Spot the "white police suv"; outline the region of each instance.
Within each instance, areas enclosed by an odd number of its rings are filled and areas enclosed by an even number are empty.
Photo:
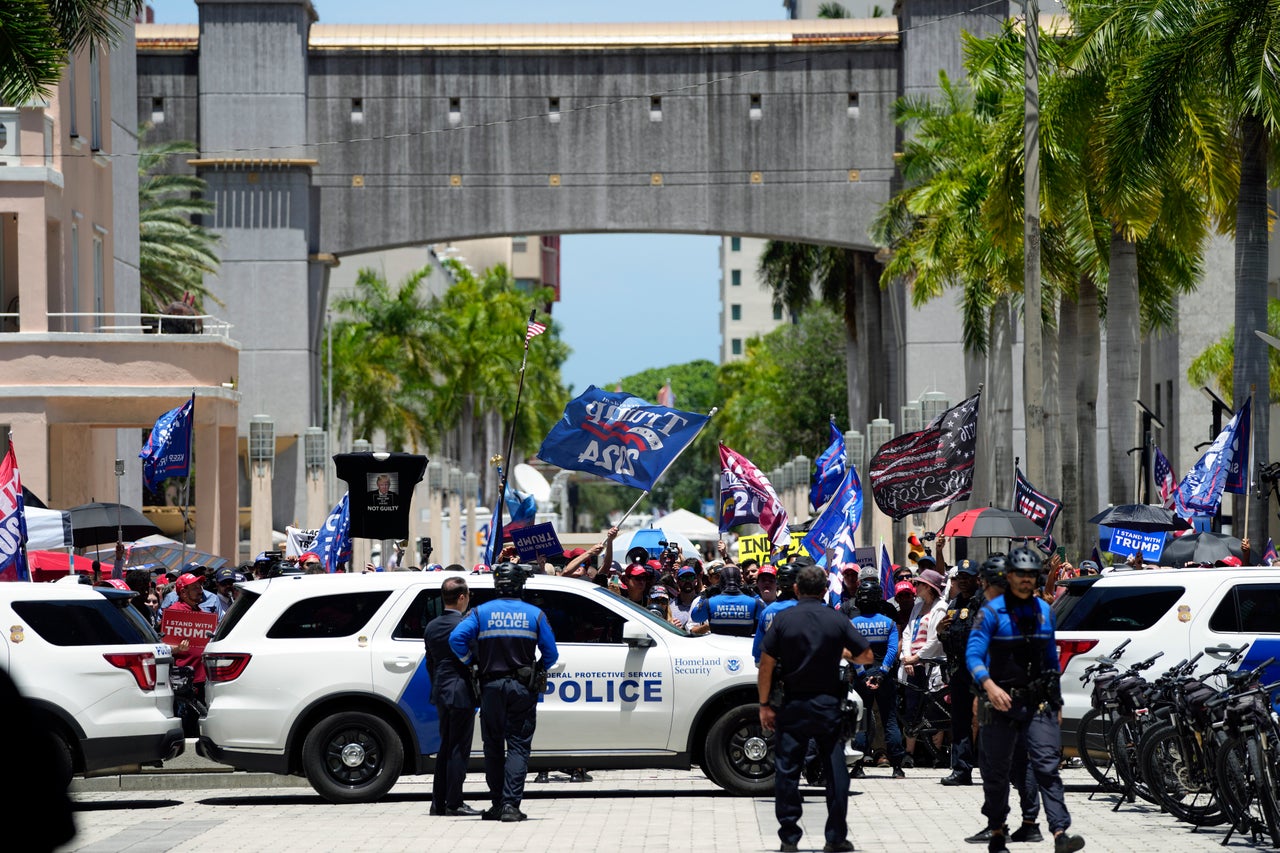
[[[396,573],[294,576],[241,583],[242,595],[228,612],[205,653],[209,713],[201,722],[200,754],[241,769],[305,775],[320,795],[334,802],[368,802],[383,796],[402,774],[431,773],[440,741],[422,640],[425,624],[443,610],[440,586],[449,573]],[[534,575],[525,585],[524,598],[545,611],[561,652],[541,698],[530,764],[532,770],[571,767],[597,769],[701,767],[712,781],[734,794],[761,794],[773,791],[772,737],[759,728],[755,667],[750,654],[751,639],[716,636],[694,637],[597,585],[574,579]],[[467,575],[473,606],[494,597],[491,575]],[[471,760],[476,771],[483,765],[478,725]]]
[[[75,772],[88,775],[134,771],[181,754],[185,746],[181,720],[175,716],[168,676],[173,654],[130,603],[133,593],[65,583],[1,583],[0,588],[0,616],[6,629],[0,633],[0,662],[56,738],[60,775],[68,781]]]

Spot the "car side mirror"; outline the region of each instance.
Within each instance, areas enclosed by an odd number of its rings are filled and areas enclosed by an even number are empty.
[[[629,621],[624,624],[622,634],[624,643],[629,646],[641,648],[653,647],[656,643],[649,633],[640,625],[634,622]]]

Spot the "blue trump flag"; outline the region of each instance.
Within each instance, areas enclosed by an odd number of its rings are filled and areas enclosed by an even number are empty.
[[[814,460],[815,468],[811,478],[811,485],[809,497],[811,506],[816,510],[833,497],[841,487],[846,468],[846,448],[844,435],[837,427],[833,418],[829,423],[830,443],[827,449]]]
[[[144,483],[150,492],[157,493],[164,479],[189,475],[191,456],[191,441],[192,417],[195,397],[194,392],[190,400],[160,416],[155,423],[146,444],[138,456],[143,462]]]
[[[1252,399],[1250,397],[1217,437],[1206,452],[1179,484],[1174,496],[1176,513],[1185,520],[1197,515],[1213,515],[1217,512],[1223,491],[1234,466],[1247,457],[1248,432]]]
[[[536,456],[549,463],[567,469],[588,472],[634,488],[648,491],[676,457],[700,432],[710,417],[652,404],[625,392],[607,392],[590,385],[585,392],[568,403],[562,417],[543,441]]]
[[[856,468],[850,465],[829,503],[812,523],[801,544],[815,559],[823,556],[828,548],[846,544],[860,523],[863,506],[863,495]],[[833,560],[834,565],[828,567],[834,571],[843,560]]]
[[[509,538],[507,534],[511,531],[528,527],[535,522],[537,509],[536,501],[532,495],[515,490],[508,484],[505,496],[505,503],[509,520],[503,525],[504,539]],[[492,565],[501,548],[494,540],[498,520],[497,515],[499,510],[495,508],[488,530],[482,559],[485,564]]]
[[[311,549],[319,556],[327,572],[335,572],[340,563],[349,562],[352,556],[352,539],[350,533],[349,495],[344,495],[321,526]]]
[[[1248,495],[1249,479],[1251,416],[1252,394],[1242,407],[1238,419],[1238,424],[1233,441],[1233,453],[1228,469],[1224,491],[1235,494]]]

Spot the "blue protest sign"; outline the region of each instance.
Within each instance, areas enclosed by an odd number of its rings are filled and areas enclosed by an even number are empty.
[[[1165,532],[1140,532],[1113,527],[1109,549],[1111,553],[1121,556],[1127,556],[1140,553],[1145,561],[1154,563],[1158,562],[1162,553],[1166,536]]]
[[[521,560],[525,562],[530,562],[541,556],[548,556],[563,553],[563,547],[558,539],[552,523],[547,522],[511,531],[511,537]]]

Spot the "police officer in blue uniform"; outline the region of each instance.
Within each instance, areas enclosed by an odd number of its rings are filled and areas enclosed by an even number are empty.
[[[992,853],[1007,853],[1005,821],[1009,811],[1009,782],[1024,776],[1029,762],[1043,797],[1050,829],[1055,837],[1054,853],[1071,853],[1084,847],[1084,838],[1066,833],[1071,823],[1058,770],[1061,747],[1057,713],[1062,704],[1052,615],[1047,603],[1033,595],[1040,568],[1040,559],[1026,547],[1015,549],[1008,558],[1006,592],[983,605],[968,638],[966,662],[979,693],[980,757],[984,797],[982,812],[987,817],[988,849]]]
[[[729,564],[724,567],[721,577],[721,590],[716,594],[702,599],[691,611],[690,621],[694,623],[708,623],[710,632],[715,634],[744,637],[753,637],[759,618],[764,608],[763,602],[743,590],[741,570],[737,565]]]
[[[758,620],[752,650],[753,657],[758,667],[761,657],[763,639],[777,614],[796,605],[795,586],[798,569],[794,564],[788,563],[779,567],[777,574],[778,599],[764,608]]]
[[[547,618],[539,608],[520,599],[525,580],[532,572],[529,567],[503,562],[493,572],[497,598],[474,608],[450,634],[449,645],[464,664],[477,663],[481,688],[480,717],[486,779],[493,806],[482,814],[483,820],[522,821],[527,817],[520,809],[531,744],[536,724],[536,709],[540,690],[539,683],[545,684],[545,671],[558,660],[557,646]]]
[[[462,789],[472,745],[477,697],[473,692],[470,673],[455,654],[449,643],[450,635],[461,621],[469,603],[469,592],[465,578],[449,577],[440,585],[445,611],[429,622],[424,633],[427,669],[431,679],[431,699],[437,710],[441,743],[436,759],[430,814],[449,816],[474,816],[482,813],[462,802]]]
[[[894,779],[906,778],[902,768],[906,750],[897,714],[895,669],[898,653],[899,636],[896,621],[876,609],[884,601],[882,588],[878,580],[866,579],[858,582],[855,594],[855,604],[860,614],[851,619],[854,628],[870,643],[874,656],[874,663],[858,669],[862,677],[855,687],[867,711],[866,726],[859,729],[854,741],[854,748],[867,753],[871,717],[870,712],[873,707],[883,727],[886,745]],[[852,779],[866,776],[860,761],[850,772]]]
[[[799,570],[796,585],[798,604],[777,614],[764,638],[758,677],[761,728],[775,732],[775,806],[782,852],[796,851],[803,833],[799,823],[803,808],[798,784],[809,739],[816,739],[820,758],[827,762],[824,769],[827,811],[824,851],[853,851],[848,835],[847,816],[849,785],[841,745],[842,699],[848,693],[839,671],[842,655],[856,664],[873,664],[875,654],[847,617],[823,604],[828,585],[827,571],[811,564]],[[782,690],[774,691],[780,680]]]

